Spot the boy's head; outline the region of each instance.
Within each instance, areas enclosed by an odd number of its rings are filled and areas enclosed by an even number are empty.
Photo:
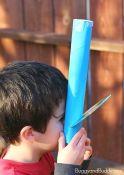
[[[47,132],[46,136],[50,132],[48,126],[55,125],[51,123],[61,119],[55,118],[61,114],[58,112],[63,112],[64,104],[66,97],[67,81],[63,74],[57,69],[51,66],[33,61],[24,61],[22,62],[15,62],[7,66],[0,71],[0,134],[4,139],[8,143],[13,144],[20,141],[20,133],[23,138],[30,137],[30,130],[34,131],[35,137],[39,133],[43,134]],[[44,142],[47,137],[44,137]]]

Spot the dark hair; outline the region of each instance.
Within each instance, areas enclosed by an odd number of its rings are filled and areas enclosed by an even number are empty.
[[[4,68],[0,71],[0,135],[4,138],[7,143],[15,143],[15,141],[19,141],[19,134],[22,128],[27,125],[31,125],[34,130],[44,133],[46,129],[47,124],[51,117],[56,106],[58,106],[61,100],[66,98],[67,85],[67,81],[63,74],[56,68],[48,65],[33,61],[25,61],[21,62],[14,62],[10,64]]]

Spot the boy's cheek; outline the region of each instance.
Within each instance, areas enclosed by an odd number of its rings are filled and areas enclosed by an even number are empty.
[[[60,132],[63,132],[64,128],[64,125],[61,121],[60,123]]]

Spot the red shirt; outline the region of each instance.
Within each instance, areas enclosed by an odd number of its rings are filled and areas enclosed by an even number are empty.
[[[53,156],[49,153],[46,153],[40,160],[39,162],[35,163],[22,163],[10,160],[0,158],[0,175],[51,175],[54,170],[54,160]]]

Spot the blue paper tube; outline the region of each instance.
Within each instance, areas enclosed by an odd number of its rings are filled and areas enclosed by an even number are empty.
[[[73,20],[72,39],[71,44],[70,61],[69,70],[68,83],[68,87],[66,105],[65,117],[64,132],[66,139],[66,143],[69,143],[72,138],[79,130],[82,126],[82,123],[80,123],[74,127],[72,129],[71,126],[76,122],[82,118],[83,111],[84,107],[85,94],[86,88],[86,83],[88,71],[89,59],[90,47],[91,37],[93,22],[88,20],[75,19]]]

